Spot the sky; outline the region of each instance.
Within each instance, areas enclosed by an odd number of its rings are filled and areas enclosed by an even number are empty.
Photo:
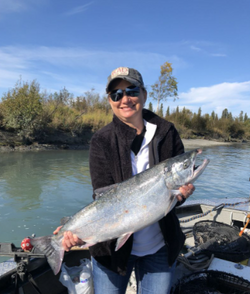
[[[128,0],[124,1],[106,0],[81,1],[80,0],[0,0],[0,97],[14,86],[20,78],[25,82],[37,81],[40,85],[41,90],[50,93],[58,92],[65,88],[76,97],[82,95],[93,88],[103,97],[108,75],[116,68],[122,66],[135,68],[142,74],[148,93],[160,74],[160,68],[166,61],[172,64],[174,76],[178,83],[178,99],[174,102],[171,97],[164,101],[164,111],[169,106],[171,111],[178,106],[187,108],[196,113],[200,107],[203,114],[215,112],[220,116],[225,107],[237,118],[241,111],[250,115],[250,0]],[[148,102],[152,102],[155,110],[157,104],[148,97]]]

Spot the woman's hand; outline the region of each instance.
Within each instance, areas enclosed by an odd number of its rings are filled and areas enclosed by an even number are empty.
[[[74,234],[70,231],[65,231],[64,233],[64,237],[62,241],[62,245],[65,251],[69,251],[73,246],[83,245],[85,243],[82,239],[78,238],[76,234]],[[56,235],[60,230],[63,227],[61,226],[60,226],[52,233]]]
[[[177,197],[178,201],[184,201],[182,200],[186,199],[194,192],[195,188],[192,184],[187,184],[189,185],[183,185],[183,186],[179,188],[179,190],[181,194],[182,195],[178,195]]]

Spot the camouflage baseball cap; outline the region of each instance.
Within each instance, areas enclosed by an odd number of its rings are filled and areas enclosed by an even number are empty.
[[[113,81],[117,79],[122,79],[127,81],[136,86],[144,86],[144,83],[141,74],[136,70],[132,68],[124,67],[120,67],[112,71],[111,75],[108,78],[108,80],[106,88],[106,93],[109,93],[110,89],[110,86]]]

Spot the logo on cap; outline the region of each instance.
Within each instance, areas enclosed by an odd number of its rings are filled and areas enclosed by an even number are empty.
[[[123,75],[124,76],[128,76],[129,74],[129,68],[125,67],[120,67],[118,68],[113,71],[112,71],[111,75],[111,79],[114,79],[115,77]]]

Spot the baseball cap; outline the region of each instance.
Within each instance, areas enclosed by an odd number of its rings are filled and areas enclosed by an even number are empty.
[[[136,86],[144,86],[144,81],[143,83],[142,75],[136,70],[132,68],[124,67],[118,67],[118,68],[112,71],[110,77],[109,75],[108,80],[106,88],[106,93],[109,93],[110,89],[110,86],[113,81],[117,79],[122,79],[127,81]]]

